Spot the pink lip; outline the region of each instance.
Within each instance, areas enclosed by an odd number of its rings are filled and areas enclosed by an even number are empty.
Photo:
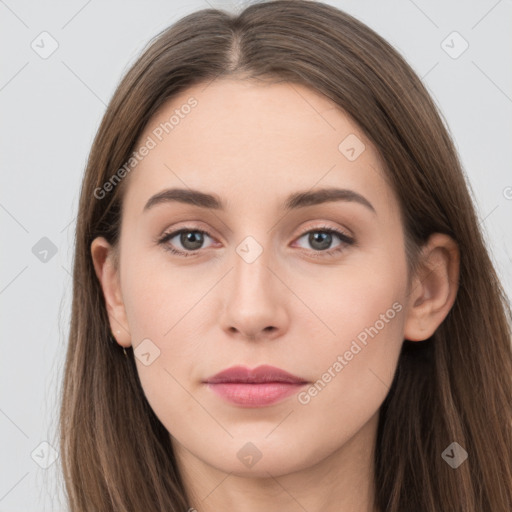
[[[302,386],[309,382],[278,368],[266,365],[251,369],[241,366],[230,367],[205,381],[209,388],[225,399],[237,405],[248,407],[259,407],[273,404],[296,392]]]

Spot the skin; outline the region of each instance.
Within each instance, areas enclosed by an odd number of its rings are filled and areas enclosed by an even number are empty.
[[[408,277],[398,199],[386,181],[380,156],[358,126],[328,99],[306,87],[288,83],[266,84],[229,78],[192,87],[169,101],[153,118],[140,138],[141,142],[193,96],[199,103],[137,166],[127,178],[119,250],[120,264],[116,267],[113,248],[100,236],[91,244],[91,255],[103,290],[112,330],[121,346],[135,348],[147,338],[161,353],[148,367],[135,357],[142,386],[150,405],[169,432],[192,506],[201,512],[224,510],[336,511],[373,512],[373,456],[379,410],[391,384],[404,338],[414,341],[428,339],[447,315],[455,299],[459,260],[457,245],[445,235],[434,234],[422,250],[418,273]],[[201,381],[232,365],[275,365],[314,384],[350,348],[353,340],[397,303],[402,309],[306,404],[300,403],[297,393],[270,407],[245,408],[230,404],[210,391]],[[290,193],[333,186],[357,191],[373,205],[375,212],[354,201],[335,201],[284,212],[281,205]],[[143,213],[143,207],[152,195],[171,187],[191,188],[218,195],[228,206],[224,212],[176,202],[158,204]],[[197,255],[185,257],[172,254],[154,239],[183,227],[208,231]],[[350,246],[333,235],[327,250],[341,247],[342,251],[326,257],[308,235],[311,231],[324,233],[323,226],[340,230],[357,241]],[[365,150],[352,162],[337,148],[348,134],[355,134],[365,145]],[[246,237],[251,235],[264,251],[250,264],[235,251]],[[250,468],[236,456],[249,441],[256,446],[262,458]],[[166,243],[185,252],[195,244],[182,245],[179,235]]]

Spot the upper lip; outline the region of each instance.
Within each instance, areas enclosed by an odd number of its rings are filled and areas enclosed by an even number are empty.
[[[291,374],[281,369],[267,365],[262,365],[252,369],[242,366],[234,366],[224,370],[209,378],[205,382],[212,384],[225,383],[262,383],[279,382],[297,384],[302,383],[306,383],[307,381],[297,376]]]

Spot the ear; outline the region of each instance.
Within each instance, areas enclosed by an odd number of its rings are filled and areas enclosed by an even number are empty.
[[[410,291],[407,301],[407,310],[404,331],[404,338],[411,341],[421,341],[431,337],[438,327],[447,316],[454,303],[458,289],[460,256],[458,247],[455,241],[447,235],[439,233],[434,233],[422,249],[416,274],[412,278]]]
[[[116,249],[111,246],[104,237],[96,237],[91,245],[91,253],[96,275],[97,276],[103,291],[111,330],[118,344],[124,347],[129,347],[131,344],[131,337],[128,325],[126,313],[121,292]]]

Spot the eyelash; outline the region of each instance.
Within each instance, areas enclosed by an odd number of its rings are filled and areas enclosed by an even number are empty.
[[[342,243],[334,249],[319,251],[321,250],[313,250],[314,253],[327,257],[336,256],[337,254],[345,249],[345,245],[355,245],[355,240],[339,230],[326,226],[319,226],[319,227],[306,231],[299,236],[299,239],[308,234],[314,232],[319,232],[333,234],[337,235]],[[203,230],[185,227],[169,233],[164,233],[161,238],[156,241],[163,246],[164,250],[171,252],[173,254],[186,257],[196,255],[201,249],[194,251],[182,251],[174,248],[167,243],[169,240],[184,232],[191,232],[200,233],[209,237],[213,238],[208,232]]]

